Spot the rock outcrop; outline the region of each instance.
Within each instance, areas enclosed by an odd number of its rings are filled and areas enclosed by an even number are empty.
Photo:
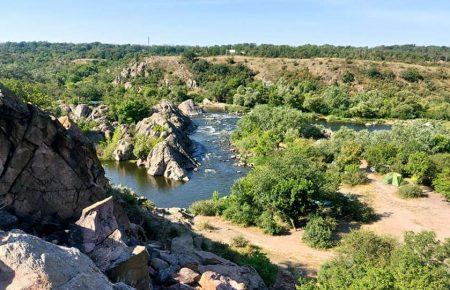
[[[196,105],[192,99],[189,99],[179,104],[178,108],[184,115],[189,116],[194,116],[199,115],[203,113],[203,110],[197,105]]]
[[[0,232],[0,289],[80,289],[78,290],[90,289],[94,290],[133,289],[122,283],[118,285],[112,284],[107,278],[94,264],[89,258],[77,249],[58,246],[31,235],[26,234],[19,230],[14,230],[8,233],[4,232]]]
[[[105,197],[105,190],[108,186],[107,180],[104,176],[104,172],[92,145],[72,130],[64,128],[59,121],[45,113],[35,106],[30,104],[25,104],[16,98],[7,90],[0,85],[0,202],[17,216],[40,220],[45,217],[53,216],[63,220],[76,218],[80,215],[83,208]]]
[[[112,196],[84,209],[80,218],[76,223],[72,231],[72,240],[75,246],[90,257],[99,269],[107,274],[110,279],[114,282],[123,282],[138,289],[144,290],[149,289],[150,280],[148,274],[147,265],[149,257],[145,247],[137,246],[133,248],[128,246],[123,239],[123,234],[119,228],[114,211],[115,207]]]
[[[155,146],[149,154],[146,160],[145,164],[148,174],[154,176],[163,176],[167,179],[188,181],[188,171],[197,167],[199,163],[189,154],[193,149],[192,142],[187,134],[192,128],[192,121],[170,102],[163,101],[153,108],[153,114],[149,117],[142,120],[136,125],[136,130],[137,134],[154,137],[163,140]]]

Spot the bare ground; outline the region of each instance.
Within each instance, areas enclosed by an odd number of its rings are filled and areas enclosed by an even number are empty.
[[[380,218],[377,222],[367,225],[361,227],[370,229],[381,234],[388,234],[393,236],[399,240],[401,240],[405,231],[419,231],[430,230],[434,231],[439,239],[443,239],[450,236],[450,203],[445,201],[441,195],[430,190],[430,188],[422,187],[426,197],[414,199],[402,199],[397,194],[398,188],[395,186],[384,184],[382,180],[382,176],[374,174],[369,174],[370,184],[351,187],[342,187],[341,192],[356,194],[366,201],[373,207]]]
[[[404,231],[416,231],[431,230],[435,231],[439,240],[450,236],[450,203],[446,202],[439,194],[432,192],[429,188],[423,187],[426,196],[418,199],[402,199],[397,194],[398,187],[384,184],[381,176],[369,173],[370,183],[353,187],[343,186],[341,192],[355,194],[371,205],[380,217],[378,221],[368,225],[361,226],[381,234],[389,234],[401,241]],[[234,237],[242,235],[251,243],[261,248],[273,262],[283,267],[300,270],[300,274],[307,276],[315,276],[317,271],[324,262],[332,258],[335,253],[331,250],[319,250],[311,248],[301,241],[304,230],[291,230],[288,235],[278,236],[265,235],[260,229],[253,227],[243,227],[233,224],[218,217],[209,217],[197,216],[194,220],[195,228],[204,236],[215,241],[230,243]],[[199,225],[206,221],[216,229],[210,230],[199,230]]]

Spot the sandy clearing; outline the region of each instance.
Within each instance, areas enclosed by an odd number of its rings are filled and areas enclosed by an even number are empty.
[[[433,230],[439,239],[450,238],[450,203],[445,201],[443,197],[439,194],[431,191],[430,188],[423,187],[426,197],[415,199],[402,199],[397,194],[398,187],[384,184],[381,175],[369,174],[370,183],[366,185],[362,185],[353,187],[342,187],[341,191],[345,193],[351,193],[359,196],[373,207],[380,218],[377,222],[367,225],[361,227],[373,230],[381,234],[389,234],[401,240],[405,231],[413,231],[417,232],[427,230]]]
[[[416,199],[401,199],[397,194],[398,187],[382,183],[382,176],[374,174],[369,174],[370,183],[353,187],[345,186],[341,188],[341,192],[354,194],[371,205],[380,216],[380,220],[368,225],[362,225],[362,228],[370,229],[380,234],[389,234],[401,241],[405,231],[413,231],[434,230],[439,239],[450,238],[450,203],[445,201],[442,196],[423,186],[427,197]],[[231,223],[219,217],[209,217],[197,216],[194,220],[195,228],[201,223],[207,222],[217,229],[206,231],[195,230],[211,240],[230,243],[234,237],[242,234],[250,243],[260,247],[273,262],[283,267],[298,269],[302,275],[315,276],[321,265],[334,256],[333,250],[319,250],[311,248],[301,241],[304,230],[291,230],[289,235],[277,236],[266,235],[260,229],[253,227],[242,227]]]

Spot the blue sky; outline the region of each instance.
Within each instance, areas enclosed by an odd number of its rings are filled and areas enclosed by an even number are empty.
[[[450,45],[450,0],[365,0],[230,0],[126,0],[119,1],[105,0],[0,0],[0,42],[42,40],[54,42],[93,42],[146,44],[149,35],[151,44],[176,44],[205,45],[239,43],[248,42],[299,45],[308,43],[317,44],[325,44],[367,46],[386,44]]]

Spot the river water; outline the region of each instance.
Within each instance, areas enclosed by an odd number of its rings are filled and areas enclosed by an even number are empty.
[[[190,181],[185,183],[166,180],[161,177],[153,177],[146,174],[145,168],[139,168],[132,162],[102,162],[106,175],[112,183],[125,185],[131,188],[137,193],[142,195],[153,201],[159,207],[187,207],[195,201],[211,198],[213,191],[217,191],[222,195],[228,194],[231,187],[235,180],[246,175],[248,168],[235,166],[236,160],[231,158],[234,153],[229,150],[229,136],[234,129],[239,118],[238,116],[222,113],[206,113],[198,117],[193,118],[193,121],[198,127],[190,137],[194,141],[196,148],[194,155],[201,164],[197,171],[190,172]]]
[[[246,175],[248,168],[235,166],[236,160],[232,158],[233,153],[229,149],[229,136],[234,129],[239,118],[238,116],[222,113],[206,113],[198,117],[193,118],[193,121],[198,127],[190,137],[194,141],[196,148],[194,156],[201,164],[197,171],[190,172],[190,181],[185,183],[166,180],[161,177],[154,177],[147,175],[145,168],[139,168],[132,162],[102,162],[106,175],[112,183],[125,185],[131,188],[137,193],[142,195],[153,201],[159,207],[189,207],[194,201],[211,198],[213,191],[218,191],[222,196],[228,194],[231,187],[235,180]],[[329,123],[319,121],[317,123],[334,131],[343,126],[359,131],[365,129],[371,131],[391,129],[389,125],[377,125],[367,126],[363,124]]]

